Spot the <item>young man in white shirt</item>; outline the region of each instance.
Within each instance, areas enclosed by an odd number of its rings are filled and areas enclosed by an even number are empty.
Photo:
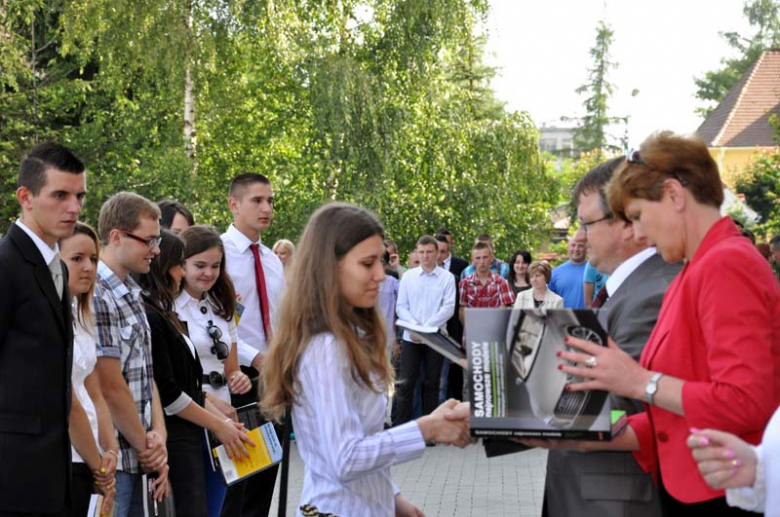
[[[416,249],[421,265],[407,271],[401,279],[396,312],[399,319],[420,325],[445,329],[447,321],[453,316],[455,310],[456,294],[455,277],[448,271],[438,266],[438,249],[437,242],[433,237],[425,235],[418,240]],[[424,359],[426,364],[422,391],[423,407],[423,415],[427,415],[438,406],[440,375],[444,357],[421,343],[416,342],[406,330],[402,342],[400,372],[400,382],[397,389],[397,424],[402,424],[412,419],[414,390],[420,370],[420,366]]]
[[[0,455],[5,473],[0,488],[0,515],[68,515],[71,486],[70,475],[69,409],[71,404],[71,368],[73,344],[72,318],[66,265],[60,260],[58,240],[72,235],[86,192],[86,176],[83,163],[60,144],[46,143],[35,147],[23,159],[20,168],[16,196],[22,214],[0,241],[0,284],[3,290],[0,300],[0,421]]]
[[[273,190],[269,179],[262,174],[244,173],[233,178],[228,189],[228,202],[234,222],[222,236],[225,249],[227,270],[233,281],[240,306],[240,322],[238,326],[238,353],[240,366],[253,381],[253,388],[245,395],[232,395],[232,404],[237,407],[257,401],[258,373],[261,367],[262,359],[273,331],[274,316],[285,284],[283,265],[277,256],[261,242],[261,233],[270,227],[273,216]],[[236,515],[249,516],[267,516],[270,508],[278,467],[273,467],[229,488],[223,506],[222,515],[228,517]]]

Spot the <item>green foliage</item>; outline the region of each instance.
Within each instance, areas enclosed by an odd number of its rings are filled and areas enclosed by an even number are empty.
[[[54,138],[69,145],[87,162],[89,194],[83,218],[94,223],[102,201],[118,190],[132,190],[155,200],[174,196],[189,206],[199,222],[223,228],[231,221],[225,194],[230,177],[244,171],[267,173],[275,187],[276,219],[265,239],[296,238],[312,211],[328,200],[349,200],[375,210],[402,249],[409,249],[419,235],[446,225],[464,247],[476,233],[492,233],[502,257],[517,247],[535,247],[545,236],[548,209],[558,200],[560,187],[539,155],[536,130],[526,113],[506,113],[488,86],[494,71],[482,63],[483,38],[474,36],[487,11],[487,0],[367,0],[272,2],[196,0],[171,4],[168,0],[81,0],[77,2],[30,1],[0,20],[0,39],[10,34],[12,46],[0,45],[0,178],[6,188],[0,218],[5,224],[18,210],[12,194],[19,158],[37,139]],[[187,72],[192,78],[194,100],[194,153],[185,152],[183,111]],[[32,18],[48,42],[31,68],[30,50]],[[39,105],[37,119],[32,112],[34,91]]]
[[[705,72],[704,76],[695,79],[697,90],[696,96],[703,101],[708,101],[708,106],[695,109],[697,113],[705,117],[714,109],[714,105],[720,102],[761,54],[765,50],[779,47],[780,40],[780,2],[769,0],[746,0],[742,11],[750,24],[756,31],[752,36],[747,37],[734,32],[726,32],[721,34],[728,44],[738,52],[738,57],[720,60],[722,67],[717,70]]]
[[[614,91],[614,86],[609,82],[608,77],[610,70],[616,68],[617,64],[611,61],[609,52],[612,44],[614,32],[604,21],[599,21],[595,45],[590,50],[590,54],[593,60],[593,65],[588,70],[588,77],[587,82],[576,89],[576,93],[587,96],[584,101],[585,115],[578,119],[579,124],[575,134],[575,148],[582,151],[617,149],[617,147],[610,143],[610,138],[607,132],[607,127],[611,124],[619,122],[624,119],[608,116],[608,102]]]
[[[738,193],[744,194],[748,205],[760,214],[761,218],[758,224],[751,229],[757,234],[770,237],[780,233],[780,199],[779,195],[780,191],[780,151],[777,147],[773,149],[760,151],[746,171],[736,179],[736,189]]]

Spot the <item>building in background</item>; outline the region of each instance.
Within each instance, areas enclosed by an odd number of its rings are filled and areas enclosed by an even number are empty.
[[[732,88],[718,105],[697,129],[696,134],[703,139],[718,164],[724,183],[733,188],[735,179],[750,163],[756,153],[763,149],[773,148],[778,144],[775,140],[776,129],[769,119],[774,115],[780,114],[780,49],[766,50]]]

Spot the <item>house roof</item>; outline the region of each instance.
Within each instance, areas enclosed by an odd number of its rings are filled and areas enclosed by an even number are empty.
[[[769,124],[769,117],[773,114],[780,114],[780,49],[772,49],[764,52],[732,88],[696,131],[697,135],[702,138],[708,147],[732,147],[775,146],[775,128]]]

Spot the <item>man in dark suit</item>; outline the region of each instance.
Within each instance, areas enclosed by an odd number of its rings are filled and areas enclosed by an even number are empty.
[[[69,151],[58,144],[49,143],[36,146],[21,162],[16,195],[22,214],[0,241],[0,283],[4,292],[0,298],[0,457],[4,461],[0,470],[0,516],[68,515],[70,503],[70,469],[71,461],[68,425],[71,397],[71,376],[73,333],[66,266],[60,259],[57,240],[71,235],[81,209],[86,189],[85,165]]]
[[[591,264],[600,272],[611,276],[597,296],[593,307],[600,306],[599,319],[618,346],[638,360],[642,350],[654,327],[666,288],[681,268],[681,264],[668,264],[645,242],[636,242],[632,224],[613,218],[603,189],[624,158],[620,157],[597,166],[580,179],[573,194],[580,226],[575,239],[586,242]],[[629,452],[595,452],[585,453],[551,450],[548,459],[545,493],[545,514],[554,517],[572,516],[605,517],[630,515],[634,517],[654,517],[662,515],[657,490],[650,475],[643,473]],[[613,407],[623,409],[631,414],[644,410],[640,402],[611,395]]]
[[[454,316],[447,321],[447,333],[458,342],[462,342],[463,326],[458,316],[459,312],[459,298],[458,285],[462,271],[468,267],[468,261],[455,256],[451,253],[452,237],[451,233],[445,229],[440,229],[436,236],[438,247],[438,256],[439,264],[455,276],[456,286],[456,303]],[[451,398],[459,400],[463,397],[462,391],[463,385],[463,369],[458,365],[451,364],[449,361],[445,361],[442,371],[442,379],[441,386],[447,390],[439,396],[441,401]]]

